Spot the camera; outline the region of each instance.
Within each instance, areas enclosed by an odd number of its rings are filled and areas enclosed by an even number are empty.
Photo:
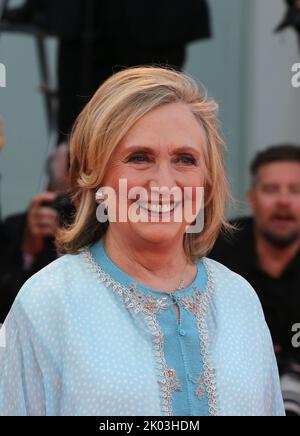
[[[65,227],[69,225],[73,222],[75,216],[76,210],[74,205],[73,204],[72,199],[70,194],[65,194],[59,196],[54,200],[51,202],[44,202],[41,206],[48,207],[49,207],[55,210],[58,214],[60,227]]]
[[[300,363],[295,361],[291,361],[286,363],[281,380],[282,393],[283,397],[286,414],[289,417],[300,417]]]

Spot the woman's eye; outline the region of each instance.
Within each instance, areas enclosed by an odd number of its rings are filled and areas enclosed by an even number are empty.
[[[144,154],[136,154],[130,157],[129,156],[128,162],[135,163],[149,163],[150,161],[150,157]],[[192,156],[181,156],[176,159],[176,163],[179,163],[185,165],[196,165],[197,163],[196,159]]]
[[[134,155],[129,158],[128,161],[129,162],[140,163],[144,163],[149,161],[146,155],[140,154],[136,155]]]
[[[180,162],[184,164],[185,165],[196,165],[197,162],[196,159],[191,156],[182,156],[177,160]]]

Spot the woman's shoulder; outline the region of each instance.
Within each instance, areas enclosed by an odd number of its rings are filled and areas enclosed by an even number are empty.
[[[44,281],[50,278],[62,278],[65,276],[77,266],[80,264],[80,260],[81,254],[75,255],[65,255],[60,257],[46,266],[27,280],[26,285],[32,284]]]
[[[254,334],[257,340],[264,344],[264,341],[271,342],[269,330],[266,323],[262,305],[256,292],[250,283],[244,278],[223,265],[213,260],[206,259],[205,262],[211,278],[212,288],[212,299],[213,313],[218,317],[219,325],[222,325],[223,331],[228,333],[228,338],[233,331],[236,338],[237,332],[245,338],[251,333],[253,339]]]
[[[59,258],[45,267],[29,279],[23,286],[17,296],[16,302],[24,307],[29,307],[33,308],[34,304],[38,307],[41,303],[46,301],[50,306],[57,305],[64,301],[74,285],[74,282],[80,283],[80,282],[85,280],[83,264],[81,254],[76,255],[66,255]]]
[[[232,303],[239,304],[239,302],[242,307],[247,308],[251,307],[262,314],[262,308],[257,293],[249,282],[245,278],[231,270],[224,265],[212,259],[206,258],[204,261],[208,271],[214,284],[215,290],[220,300],[225,300]]]
[[[216,279],[220,281],[224,284],[229,284],[234,287],[236,286],[240,289],[256,296],[256,294],[253,288],[249,282],[245,278],[238,274],[233,271],[223,264],[217,261],[213,260],[209,258],[205,258],[204,261],[208,270],[214,275]]]

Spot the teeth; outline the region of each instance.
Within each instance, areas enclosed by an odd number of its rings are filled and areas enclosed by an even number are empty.
[[[163,213],[170,212],[172,209],[173,208],[169,205],[162,205],[162,211]]]
[[[174,210],[174,206],[168,205],[169,204],[159,205],[152,205],[151,203],[150,207],[148,203],[139,203],[139,206],[143,209],[150,212],[159,213],[166,213],[170,212]]]

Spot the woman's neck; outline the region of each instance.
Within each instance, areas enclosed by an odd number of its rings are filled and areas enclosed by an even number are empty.
[[[104,238],[104,245],[107,253],[114,263],[134,278],[139,281],[154,289],[161,289],[163,285],[166,288],[166,279],[168,284],[168,289],[175,289],[178,285],[181,278],[184,278],[187,286],[195,277],[196,265],[189,261],[186,256],[183,248],[183,244],[176,241],[174,244],[154,244],[144,243],[137,241],[131,241],[119,235],[115,235],[109,230]]]

